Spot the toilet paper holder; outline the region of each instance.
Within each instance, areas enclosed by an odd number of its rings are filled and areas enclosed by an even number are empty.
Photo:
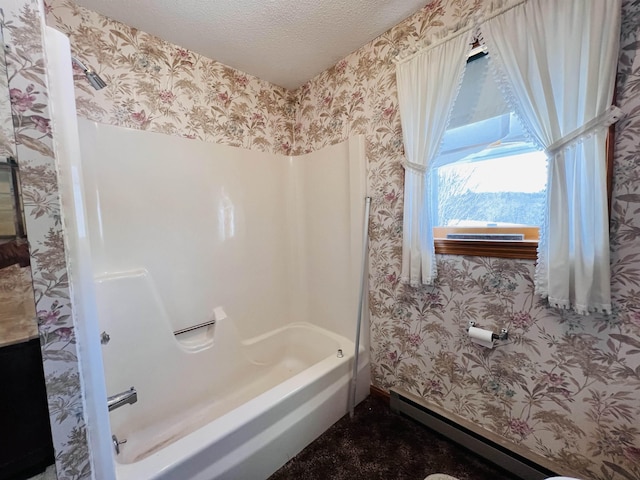
[[[508,339],[508,330],[504,328],[502,328],[499,334],[493,333],[492,334],[492,340],[504,340]],[[469,321],[467,331],[468,331],[470,327],[475,327],[476,323],[477,322],[471,321]]]

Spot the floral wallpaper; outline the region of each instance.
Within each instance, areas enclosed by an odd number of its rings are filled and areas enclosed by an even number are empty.
[[[73,0],[46,0],[47,23],[66,34],[70,39],[74,55],[97,72],[107,83],[107,87],[97,92],[89,84],[79,69],[77,79],[77,106],[79,115],[98,122],[181,136],[273,153],[289,154],[292,144],[291,120],[293,116],[291,94],[286,90],[143,32],[76,5]]]
[[[44,24],[44,11],[39,0],[4,0],[3,7],[5,16],[3,22],[9,83],[9,88],[27,229],[29,239],[36,311],[43,358],[53,440],[56,447],[56,465],[59,479],[72,480],[90,478],[91,471],[84,418],[77,349],[65,260],[52,138],[45,77],[41,35]]]
[[[511,442],[554,461],[566,472],[590,479],[640,479],[640,256],[634,247],[640,235],[640,140],[640,0],[624,0],[617,101],[627,115],[617,126],[611,225],[613,315],[581,317],[547,308],[533,293],[533,262],[474,257],[439,256],[439,283],[433,288],[411,288],[399,283],[403,184],[403,152],[393,62],[395,55],[445,26],[453,25],[479,8],[484,0],[434,0],[414,15],[291,93],[63,0],[51,0],[45,4],[47,22],[70,36],[75,55],[98,71],[109,87],[94,92],[78,71],[77,96],[79,114],[93,120],[278,153],[307,153],[358,134],[366,135],[370,190],[373,194],[370,260],[370,291],[373,382],[382,389],[399,386],[469,420]],[[5,24],[12,46],[10,83],[27,210],[36,298],[60,479],[91,478],[83,417],[77,356],[65,264],[40,41],[43,9],[38,0],[9,0]],[[471,345],[463,330],[470,318],[487,328],[508,327],[511,337],[491,351]]]
[[[0,269],[0,347],[37,337],[38,333],[34,305],[34,298],[31,283],[31,271],[29,266],[21,267],[16,264]],[[15,157],[15,143],[8,80],[4,55],[0,54],[0,158]],[[2,22],[2,13],[0,9],[0,22]]]
[[[13,130],[13,124],[11,114],[11,107],[6,68],[6,63],[3,54],[0,58],[0,157],[4,158],[15,154],[15,142]],[[3,12],[0,8],[0,22],[4,17]],[[2,39],[3,49],[4,51],[4,41],[2,38],[2,33],[0,30],[0,39]]]
[[[613,200],[611,220],[612,284],[616,312],[610,316],[581,316],[548,308],[533,292],[534,261],[438,255],[439,278],[436,287],[413,288],[400,283],[403,180],[403,148],[396,92],[394,56],[430,35],[465,19],[484,3],[479,0],[434,0],[419,12],[344,59],[296,91],[297,103],[293,153],[305,153],[343,140],[353,134],[363,134],[367,137],[370,190],[373,194],[370,253],[370,294],[373,384],[385,390],[395,385],[461,416],[519,446],[555,462],[560,472],[588,479],[640,479],[640,257],[637,246],[640,236],[640,48],[640,1],[624,0],[617,101],[627,115],[617,126]],[[470,319],[489,329],[509,328],[509,339],[488,350],[471,343],[464,332]]]

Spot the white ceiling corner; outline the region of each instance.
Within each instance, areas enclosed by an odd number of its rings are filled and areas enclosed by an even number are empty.
[[[298,87],[417,11],[429,2],[424,0],[182,0],[77,0],[77,4],[242,71],[289,89]]]

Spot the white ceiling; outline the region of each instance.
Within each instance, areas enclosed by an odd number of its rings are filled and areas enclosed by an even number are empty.
[[[428,0],[147,0],[77,0],[78,4],[92,10],[252,75],[290,89],[298,87],[423,7]]]

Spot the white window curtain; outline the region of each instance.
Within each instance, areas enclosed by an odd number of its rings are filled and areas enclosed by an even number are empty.
[[[619,46],[621,0],[530,0],[482,23],[481,29],[495,66],[499,82],[504,86],[508,101],[519,115],[532,136],[547,152],[549,164],[547,213],[541,231],[536,272],[536,292],[547,299],[552,307],[571,308],[582,314],[594,311],[611,312],[608,217],[606,178],[606,128],[618,118],[620,111],[611,105]]]
[[[424,201],[427,185],[427,173],[431,162],[437,154],[447,126],[447,122],[464,72],[467,50],[473,33],[469,30],[445,41],[435,44],[397,64],[396,69],[398,96],[406,158],[405,167],[405,178],[402,269],[401,281],[416,286],[423,284],[432,284],[436,276],[436,265],[434,252],[432,215]]]

